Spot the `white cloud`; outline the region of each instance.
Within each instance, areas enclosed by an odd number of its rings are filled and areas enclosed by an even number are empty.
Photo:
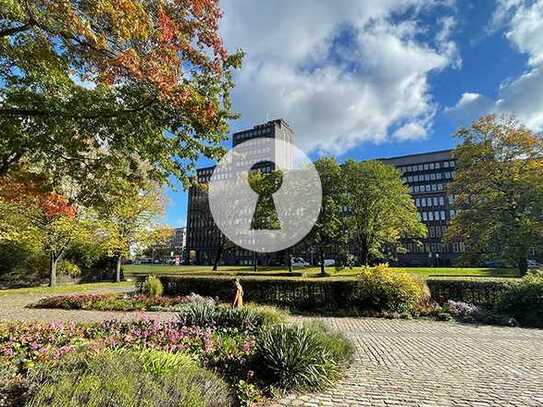
[[[543,0],[532,1],[520,0],[500,0],[491,22],[492,30],[503,29],[506,37],[520,52],[528,55],[528,62],[525,72],[517,78],[505,81],[500,85],[497,98],[493,100],[487,97],[473,93],[465,93],[456,105],[447,112],[458,118],[473,119],[479,115],[487,113],[513,113],[527,126],[536,131],[543,131]]]
[[[450,38],[455,22],[453,18],[444,18],[441,22],[441,30],[424,43],[418,35],[428,28],[419,26],[415,19],[420,11],[444,3],[437,1],[411,0],[380,0],[370,1],[344,0],[335,2],[310,0],[262,2],[247,0],[232,0],[222,3],[225,11],[222,27],[227,46],[231,49],[239,47],[245,50],[247,55],[243,68],[236,78],[237,86],[233,94],[235,110],[241,113],[246,121],[254,123],[264,121],[266,117],[284,117],[295,129],[298,143],[306,149],[327,152],[341,153],[363,141],[381,142],[392,139],[405,140],[425,137],[436,109],[428,84],[428,75],[459,62],[456,46]],[[397,17],[406,11],[410,12],[410,19]]]
[[[511,43],[517,47],[519,51],[529,55],[529,65],[536,65],[543,62],[543,1],[539,0],[534,1],[520,0],[499,0],[497,8],[493,15],[492,24],[493,28],[505,28],[505,35]]]

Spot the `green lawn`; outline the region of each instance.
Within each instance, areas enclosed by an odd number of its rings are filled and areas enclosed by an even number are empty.
[[[125,265],[123,268],[126,277],[134,277],[140,275],[154,274],[177,275],[183,274],[204,276],[210,275],[255,276],[288,276],[288,268],[284,267],[262,267],[255,273],[251,266],[224,266],[220,267],[218,272],[213,272],[211,266],[180,266],[158,265]],[[518,277],[518,271],[514,269],[470,268],[457,268],[453,267],[443,268],[411,267],[403,268],[392,268],[393,270],[407,272],[423,278],[436,277]],[[337,271],[332,266],[326,269],[328,276],[352,278],[359,273],[359,268],[347,269]],[[302,276],[320,278],[320,269],[316,267],[308,267],[306,268],[294,268],[294,277]]]

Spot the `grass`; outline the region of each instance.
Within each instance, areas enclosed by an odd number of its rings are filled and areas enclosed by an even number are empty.
[[[115,289],[124,288],[133,288],[135,283],[127,281],[125,282],[118,283],[108,282],[94,283],[61,285],[53,288],[45,286],[11,289],[0,290],[0,296],[22,294],[22,295],[29,294],[62,294],[90,292],[101,290],[105,291],[110,290],[114,291]]]
[[[211,266],[180,266],[158,265],[124,265],[124,272],[127,277],[135,277],[139,275],[155,274],[160,275],[224,276],[232,276],[249,277],[253,276],[272,277],[289,277],[288,267],[260,267],[256,273],[253,270],[252,266],[221,266],[217,272],[213,272]],[[437,268],[419,267],[409,267],[399,268],[393,267],[392,270],[412,274],[424,279],[431,277],[478,277],[487,278],[506,277],[510,278],[515,277],[519,277],[518,271],[514,269],[444,267]],[[326,269],[327,277],[340,278],[354,278],[359,272],[361,268],[345,269],[337,272],[332,266]],[[306,268],[293,268],[293,277],[317,278],[321,278],[319,267],[308,267]]]

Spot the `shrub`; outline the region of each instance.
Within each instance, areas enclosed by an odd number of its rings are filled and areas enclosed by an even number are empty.
[[[337,378],[341,370],[341,360],[335,359],[344,353],[339,346],[332,346],[319,329],[303,326],[278,325],[263,331],[257,338],[254,364],[258,366],[264,380],[287,390],[300,389],[313,389],[322,388],[330,385],[333,380]]]
[[[211,298],[194,295],[182,297],[172,297],[139,295],[133,296],[128,295],[106,294],[76,294],[72,295],[62,295],[46,297],[41,299],[36,303],[31,305],[31,307],[38,308],[82,309],[89,310],[99,310],[104,311],[108,310],[121,311],[147,310],[154,311],[177,311],[176,307],[189,302],[196,302],[214,305],[215,301]]]
[[[426,282],[431,294],[432,299],[440,304],[444,304],[450,300],[478,305],[492,305],[496,304],[503,292],[507,291],[514,282],[507,279],[496,279],[464,278],[460,279],[456,278],[429,278]]]
[[[445,309],[452,315],[456,318],[460,320],[475,320],[476,316],[481,313],[481,308],[475,305],[463,302],[459,302],[450,300],[445,304]]]
[[[533,272],[528,274],[517,284],[511,285],[501,296],[496,307],[497,312],[508,315],[513,317],[523,326],[543,328],[543,273],[539,272]]]
[[[78,277],[81,275],[81,269],[75,264],[69,261],[65,260],[64,260],[59,263],[58,269],[58,273],[67,275],[73,278]]]
[[[378,311],[388,311],[401,313],[414,311],[427,297],[424,283],[420,280],[411,276],[406,273],[395,272],[389,269],[387,265],[379,265],[375,267],[364,267],[358,276],[356,289],[353,295],[353,300],[355,304],[363,309],[368,309]]]
[[[254,331],[263,326],[283,322],[287,319],[287,314],[272,307],[262,307],[252,305],[240,308],[231,308],[227,306],[213,306],[203,303],[189,303],[180,308],[178,315],[179,320],[183,325],[192,326],[230,328],[236,328],[245,331]]]
[[[149,275],[146,279],[146,280],[143,286],[143,293],[150,296],[161,296],[164,292],[164,288],[162,284],[162,283],[158,277],[153,275]]]
[[[252,276],[250,277],[239,277],[245,293],[244,300],[260,304],[268,304],[276,306],[286,306],[301,309],[312,309],[325,306],[349,306],[345,304],[355,287],[356,283],[355,279],[347,279],[343,278],[334,280],[318,278],[301,278]],[[197,293],[201,295],[216,297],[225,302],[231,302],[234,296],[232,285],[232,277],[218,276],[161,276],[160,278],[164,285],[166,295],[187,295],[191,293]],[[144,280],[138,280],[137,284],[141,285]]]
[[[172,353],[151,348],[147,348],[140,351],[136,354],[142,365],[145,371],[161,376],[162,375],[168,374],[178,369],[185,368],[189,369],[197,367],[196,362],[188,355],[184,353]],[[127,352],[119,352],[120,356]]]
[[[27,405],[31,407],[59,406],[125,406],[129,407],[144,406],[227,406],[231,404],[228,386],[213,373],[187,363],[186,357],[171,356],[161,353],[152,353],[141,354],[137,352],[119,351],[103,351],[90,356],[86,354],[77,354],[58,364],[49,364],[33,373],[33,379],[36,384],[34,393]],[[142,363],[142,359],[147,361],[151,358],[153,363]]]
[[[351,342],[345,339],[343,335],[337,332],[328,330],[322,321],[312,321],[304,324],[306,328],[313,332],[331,355],[332,359],[337,362],[346,364],[352,362],[355,350]]]

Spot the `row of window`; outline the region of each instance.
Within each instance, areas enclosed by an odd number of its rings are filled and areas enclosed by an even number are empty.
[[[408,253],[426,253],[430,254],[443,253],[460,253],[465,251],[465,244],[462,242],[453,242],[452,244],[438,243],[428,243],[422,244],[412,243],[408,243],[405,245]]]
[[[447,226],[443,225],[431,225],[429,226],[428,227],[428,236],[431,238],[440,238],[444,236],[447,230]]]
[[[405,183],[421,182],[428,181],[432,181],[446,179],[452,179],[454,176],[454,171],[445,171],[447,172],[430,173],[411,176],[402,177],[402,181]]]
[[[424,171],[445,168],[455,168],[455,160],[447,160],[447,161],[418,164],[411,165],[398,167],[402,175],[403,174],[409,172]]]
[[[265,128],[255,129],[241,133],[235,134],[236,140],[243,140],[259,136],[267,135],[272,132],[272,128],[270,127],[263,127]]]
[[[419,220],[426,221],[441,221],[439,220],[445,221],[446,219],[446,213],[443,209],[442,211],[433,211],[425,212],[427,211],[417,213]]]
[[[443,191],[445,186],[441,183],[436,183],[438,184],[434,184],[420,185],[410,186],[409,189],[410,193],[428,192],[432,192]]]
[[[444,206],[444,196],[438,196],[440,197],[434,196],[436,197],[426,197],[416,198],[415,200],[415,204],[417,208],[423,207],[440,206]]]

